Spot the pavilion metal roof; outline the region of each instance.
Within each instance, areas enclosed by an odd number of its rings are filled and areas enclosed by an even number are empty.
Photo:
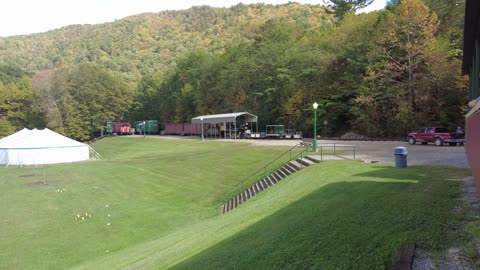
[[[192,123],[194,124],[207,123],[215,124],[219,123],[232,122],[236,122],[237,117],[243,117],[245,118],[245,122],[257,122],[258,118],[257,116],[247,112],[237,112],[233,113],[220,114],[208,115],[203,115],[192,118]]]

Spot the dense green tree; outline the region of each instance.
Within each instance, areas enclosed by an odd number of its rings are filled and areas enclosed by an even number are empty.
[[[50,81],[42,91],[41,96],[44,104],[43,111],[47,119],[47,126],[56,130],[70,137],[81,140],[89,140],[94,132],[102,132],[105,122],[123,120],[125,114],[130,108],[132,101],[132,91],[120,80],[108,72],[95,65],[89,64],[82,64],[71,69],[62,69],[57,71],[49,79]]]
[[[0,137],[6,136],[15,131],[28,126],[28,121],[33,109],[32,104],[34,96],[32,87],[28,78],[24,77],[15,83],[11,82],[5,85],[1,81],[0,84]]]

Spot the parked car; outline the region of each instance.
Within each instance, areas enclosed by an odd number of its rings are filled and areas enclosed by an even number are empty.
[[[408,134],[407,140],[409,144],[413,145],[419,142],[423,144],[433,143],[437,146],[442,146],[447,142],[450,146],[454,146],[458,144],[462,145],[465,141],[465,136],[463,132],[454,132],[450,131],[446,128],[440,127],[425,127],[427,128],[422,128],[413,133]]]

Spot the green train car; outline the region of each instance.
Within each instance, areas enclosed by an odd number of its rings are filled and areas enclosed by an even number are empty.
[[[159,122],[156,120],[146,120],[144,121],[138,121],[134,122],[132,126],[135,130],[135,133],[138,134],[158,134],[159,132]]]
[[[113,122],[107,122],[106,125],[106,133],[110,133],[109,134],[113,133]]]

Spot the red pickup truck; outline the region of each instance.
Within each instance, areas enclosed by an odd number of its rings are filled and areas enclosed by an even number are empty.
[[[450,146],[454,146],[458,144],[462,145],[465,141],[465,136],[463,132],[450,132],[447,128],[437,127],[427,127],[420,129],[416,132],[408,134],[408,138],[407,139],[409,144],[413,145],[419,142],[423,144],[433,143],[437,146],[442,146],[447,142]]]

